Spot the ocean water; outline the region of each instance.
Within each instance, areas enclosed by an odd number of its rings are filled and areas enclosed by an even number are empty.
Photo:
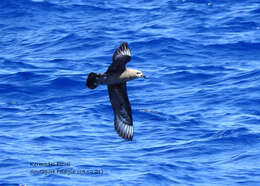
[[[260,185],[260,2],[256,0],[223,0],[219,1],[201,0],[166,0],[156,1],[136,0],[128,1],[60,0],[0,0],[0,168],[0,184],[5,185],[103,185],[239,185]],[[94,90],[87,89],[85,83],[88,73],[93,72],[103,73],[110,64],[114,50],[124,41],[128,42],[133,57],[127,66],[141,70],[148,77],[144,80],[135,80],[128,83],[128,94],[132,107],[135,133],[133,141],[126,141],[120,138],[114,130],[113,121],[113,113],[109,100],[106,86],[101,86]]]

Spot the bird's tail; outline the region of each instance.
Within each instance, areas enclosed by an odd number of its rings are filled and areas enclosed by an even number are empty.
[[[101,74],[99,74],[91,72],[88,76],[86,83],[86,86],[91,89],[94,89],[101,84]]]

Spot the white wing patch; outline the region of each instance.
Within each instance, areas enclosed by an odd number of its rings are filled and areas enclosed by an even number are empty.
[[[130,51],[128,47],[125,46],[127,45],[122,45],[122,50],[120,50],[120,53],[123,57],[123,55],[130,56],[131,56]]]
[[[119,135],[119,136],[123,137],[123,138],[128,140],[132,140],[133,136],[133,126],[131,125],[129,125],[123,122],[125,121],[121,119],[123,118],[119,116],[121,115],[116,115],[115,117],[116,123],[115,121],[116,125],[115,123],[115,129]]]
[[[128,43],[124,42],[123,42],[118,49],[114,52],[113,57],[113,62],[109,67],[107,71],[107,73],[116,72],[123,72],[125,69],[125,64],[131,60],[131,55],[130,50],[128,46]]]
[[[130,50],[127,43],[123,43],[118,49],[116,52],[116,56],[115,57],[116,59],[121,57],[124,56],[129,56],[130,58],[131,55]]]

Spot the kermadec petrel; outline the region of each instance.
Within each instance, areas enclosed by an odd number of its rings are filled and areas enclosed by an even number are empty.
[[[99,74],[91,72],[88,76],[86,83],[86,86],[91,89],[95,89],[98,85],[102,84],[106,84],[108,88],[109,96],[112,106],[114,114],[114,127],[118,134],[123,138],[127,140],[132,140],[134,131],[133,130],[133,124],[131,107],[128,98],[126,86],[126,82],[138,78],[145,78],[141,71],[133,69],[126,68],[126,63],[130,61],[131,57],[130,50],[127,43],[125,42],[120,45],[120,47],[113,53],[113,62],[108,68],[106,72],[102,74]]]

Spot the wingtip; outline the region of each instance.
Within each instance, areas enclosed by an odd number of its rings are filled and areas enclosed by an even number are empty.
[[[127,42],[123,42],[120,47],[121,48],[124,50],[130,50]]]
[[[127,42],[123,42],[119,47],[116,52],[118,53],[122,53],[120,54],[123,55],[131,57],[131,53]]]
[[[128,141],[132,141],[133,139],[133,134],[134,134],[133,130],[133,126],[129,125],[125,125],[120,127],[119,125],[115,125],[115,129],[118,135],[122,138]]]
[[[122,42],[121,45],[127,45],[128,47],[128,42]]]

